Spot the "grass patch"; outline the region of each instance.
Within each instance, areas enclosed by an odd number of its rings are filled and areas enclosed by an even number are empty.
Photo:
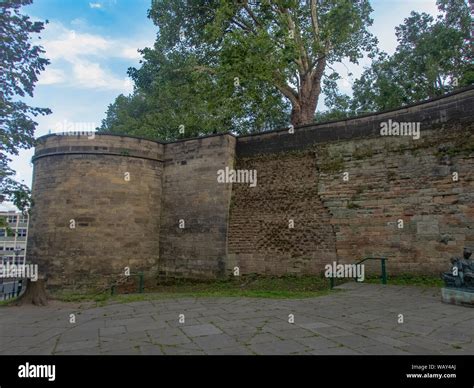
[[[111,296],[109,292],[105,293],[106,292],[100,293],[94,293],[90,292],[58,291],[60,292],[55,292],[50,295],[54,299],[66,302],[78,302],[91,301],[99,303],[107,301]]]
[[[153,287],[148,286],[143,294],[138,293],[111,295],[110,291],[101,293],[70,291],[58,291],[51,293],[52,299],[67,302],[94,302],[100,307],[110,302],[119,303],[189,297],[195,298],[208,297],[236,297],[259,298],[288,299],[299,299],[323,296],[341,291],[329,289],[329,279],[318,276],[290,276],[276,277],[253,275],[247,275],[224,280],[202,281],[177,279],[160,282]],[[399,275],[401,276],[389,276],[387,284],[392,285],[403,285],[431,287],[442,287],[443,283],[441,279],[429,276]],[[381,284],[380,276],[370,275],[365,278],[365,283]],[[347,279],[335,279],[335,286],[352,281]],[[5,306],[13,302],[14,300],[0,302],[0,306]]]
[[[108,293],[95,294],[91,293],[65,292],[58,292],[51,295],[56,299],[67,302],[80,302],[91,301],[101,304],[107,301],[128,302],[181,297],[244,297],[285,299],[314,297],[324,295],[334,291],[329,290],[329,279],[317,276],[294,276],[272,277],[249,275],[226,280],[200,281],[176,279],[158,283],[155,287],[146,287],[146,293],[122,294],[112,296]]]
[[[17,299],[18,298],[11,298],[13,299],[4,300],[0,301],[0,307],[4,306],[8,306],[14,303]]]

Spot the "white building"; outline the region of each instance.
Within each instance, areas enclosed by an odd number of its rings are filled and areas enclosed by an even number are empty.
[[[8,223],[8,228],[0,228],[0,265],[9,263],[19,265],[26,265],[26,247],[29,221],[28,217],[19,212],[11,211],[0,211],[0,218],[5,218]],[[13,296],[18,291],[21,286],[21,280],[13,279],[4,279],[0,278],[0,300],[3,300]]]
[[[25,265],[26,245],[28,226],[28,217],[19,212],[11,211],[7,212],[0,212],[0,217],[5,218],[8,223],[8,228],[0,228],[0,255],[1,259],[4,264],[8,263],[20,265]]]

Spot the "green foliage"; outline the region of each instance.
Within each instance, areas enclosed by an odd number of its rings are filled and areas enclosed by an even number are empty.
[[[437,4],[441,13],[436,19],[427,14],[412,12],[402,25],[396,28],[398,44],[396,51],[392,56],[382,53],[354,84],[353,93],[352,111],[376,111],[390,109],[447,93],[459,86],[465,86],[471,83],[474,69],[470,57],[469,41],[470,31],[470,18],[468,6],[463,0],[438,0]]]
[[[366,28],[373,22],[369,16],[372,10],[368,0],[336,0],[321,2],[316,1],[276,0],[269,2],[261,2],[218,0],[156,0],[148,15],[160,29],[154,47],[142,50],[143,60],[140,69],[128,69],[135,84],[135,90],[132,96],[119,96],[109,108],[100,130],[138,135],[167,140],[179,137],[178,127],[184,126],[185,132],[181,137],[186,137],[215,132],[231,131],[235,133],[259,132],[285,125],[290,121],[295,125],[313,122],[315,110],[322,87],[321,81],[327,65],[347,58],[355,63],[365,51],[374,51],[376,41]]]
[[[1,55],[0,68],[0,202],[6,199],[12,200],[23,209],[29,205],[29,192],[26,186],[13,180],[14,171],[7,165],[10,161],[7,154],[17,155],[20,149],[26,149],[32,147],[34,142],[34,131],[37,124],[33,118],[37,116],[51,113],[49,109],[32,107],[19,99],[27,96],[33,97],[34,86],[40,73],[50,61],[40,57],[44,52],[41,46],[31,44],[30,34],[39,34],[44,27],[44,22],[32,22],[29,17],[20,13],[20,7],[31,4],[32,0],[5,0],[0,3],[0,50]]]
[[[317,120],[320,122],[341,119],[367,113],[391,109],[444,94],[457,88],[474,84],[474,65],[472,61],[472,49],[469,42],[470,32],[470,13],[466,2],[462,0],[438,0],[437,3],[440,13],[436,19],[425,13],[412,12],[395,30],[398,42],[395,53],[391,56],[380,51],[374,57],[372,63],[354,83],[352,98],[339,93],[336,83],[338,76],[328,77],[325,81],[327,85],[325,89],[326,96],[325,103],[331,109],[320,114]]]

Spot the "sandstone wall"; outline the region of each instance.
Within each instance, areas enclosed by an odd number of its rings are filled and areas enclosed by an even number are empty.
[[[93,140],[83,136],[53,136],[42,137],[37,144],[34,160],[33,198],[35,202],[29,227],[27,260],[37,263],[41,274],[47,275],[49,286],[59,285],[78,286],[93,284],[106,284],[109,279],[118,277],[127,265],[134,272],[157,268],[159,245],[159,218],[161,211],[161,186],[163,145],[144,140],[115,136],[97,136]]]
[[[232,168],[234,162],[235,138],[229,135],[219,135],[166,144],[164,159],[163,196],[161,222],[160,247],[160,275],[166,277],[211,278],[224,275],[227,263],[227,238],[228,216],[232,184],[217,183],[217,171],[226,167]]]

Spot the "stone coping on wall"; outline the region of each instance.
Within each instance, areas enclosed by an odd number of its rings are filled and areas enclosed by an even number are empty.
[[[45,156],[66,155],[109,155],[154,160],[159,162],[163,161],[164,146],[162,144],[144,139],[121,136],[110,137],[109,135],[99,135],[95,133],[83,134],[74,134],[55,135],[57,134],[49,135],[37,139],[35,153],[32,159],[34,161]]]
[[[334,141],[347,141],[365,138],[381,137],[381,131],[382,125],[394,122],[418,126],[420,133],[419,137],[423,137],[423,132],[443,127],[444,124],[467,123],[474,121],[474,87],[468,87],[441,97],[397,109],[333,122],[314,124],[298,127],[291,134],[288,128],[266,133],[253,134],[239,137],[237,144],[237,157],[244,157],[262,154],[300,150],[308,148],[316,144]]]

